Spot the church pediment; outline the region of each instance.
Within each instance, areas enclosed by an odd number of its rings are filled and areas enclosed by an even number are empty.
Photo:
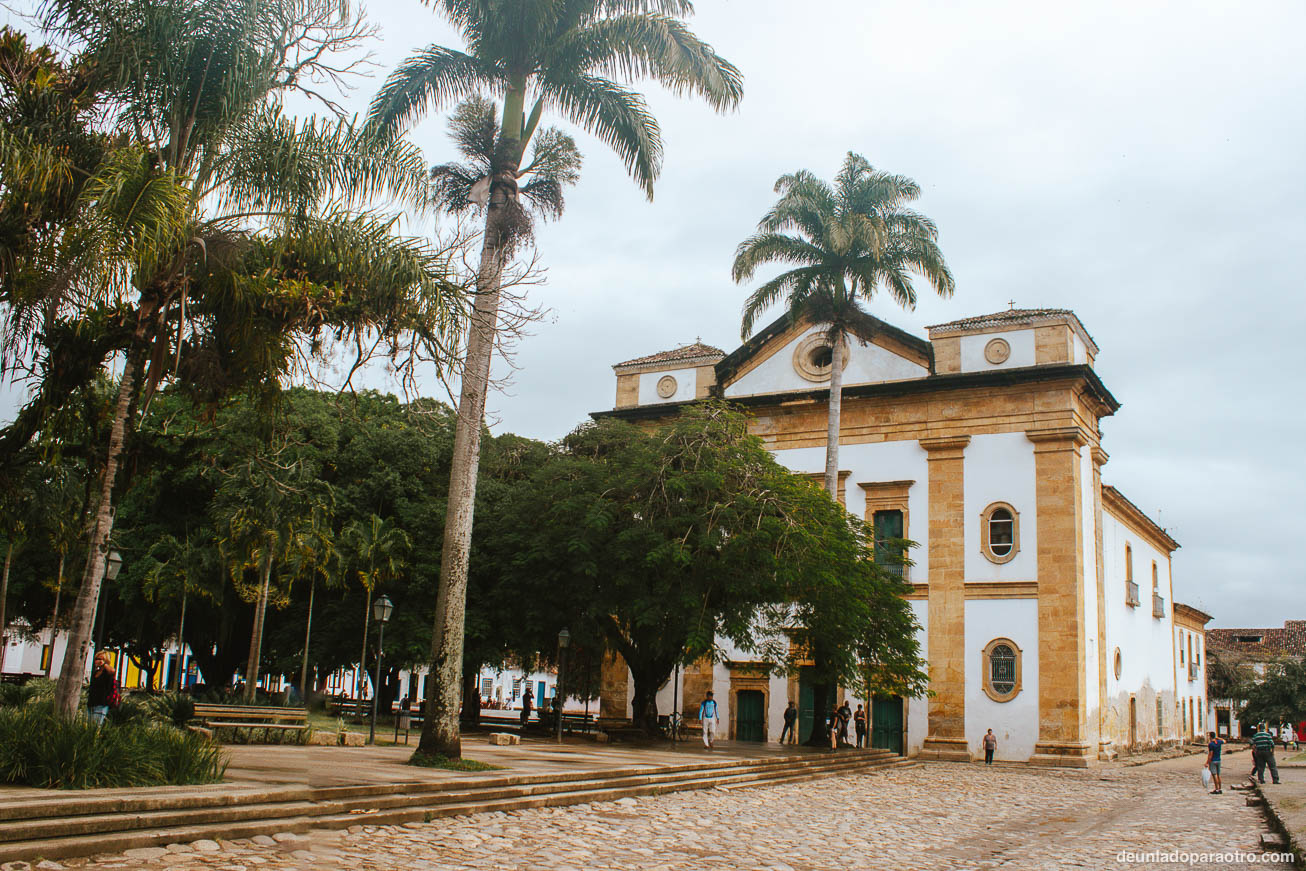
[[[829,383],[830,374],[830,347],[822,326],[802,321],[792,322],[785,316],[770,325],[716,365],[716,379],[726,398],[809,390]],[[931,373],[932,353],[928,342],[877,319],[878,330],[866,342],[850,336],[845,339],[845,364],[843,376],[845,386],[909,380],[926,377]]]

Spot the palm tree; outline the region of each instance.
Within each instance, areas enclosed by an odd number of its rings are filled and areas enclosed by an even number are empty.
[[[865,307],[881,289],[900,307],[914,309],[917,298],[911,274],[921,274],[941,297],[951,296],[955,284],[937,244],[937,228],[928,218],[906,206],[920,196],[920,187],[911,179],[877,170],[861,156],[849,151],[833,187],[805,170],[782,176],[774,186],[780,198],[758,224],[758,232],[738,246],[732,274],[737,284],[750,280],[762,264],[779,263],[795,266],[754,289],[744,304],[741,333],[746,341],[763,311],[783,299],[790,320],[824,325],[831,351],[825,486],[832,499],[837,496],[838,455],[843,373],[847,335],[866,343],[875,332],[875,322]]]
[[[341,549],[346,560],[366,590],[362,647],[359,663],[359,676],[355,691],[356,697],[361,699],[366,677],[367,636],[370,623],[372,596],[378,584],[386,580],[392,580],[402,572],[405,562],[404,556],[411,546],[411,540],[403,530],[396,528],[377,515],[373,513],[366,521],[354,520],[341,532]],[[373,692],[378,692],[380,688],[373,688]]]
[[[121,356],[120,380],[89,519],[88,550],[56,698],[61,714],[76,713],[113,516],[114,490],[125,442],[135,419],[163,381],[180,382],[209,399],[245,387],[268,394],[305,353],[318,354],[335,339],[364,348],[377,336],[395,346],[409,342],[433,353],[457,340],[462,321],[462,292],[449,281],[448,253],[393,233],[393,217],[373,211],[378,197],[401,201],[420,212],[431,201],[426,161],[411,143],[377,136],[348,121],[297,121],[282,115],[283,95],[348,75],[354,63],[346,55],[369,31],[347,0],[53,0],[45,6],[47,29],[77,51],[64,66],[50,53],[0,38],[0,49],[24,56],[0,74],[0,217],[31,215],[17,224],[25,232],[0,234],[0,368],[35,350],[46,357],[40,392],[0,440],[4,451],[27,440],[68,394]]]
[[[679,94],[696,93],[719,111],[734,107],[743,96],[740,71],[698,39],[681,20],[694,12],[689,0],[433,0],[432,5],[463,33],[465,52],[433,44],[416,54],[393,72],[369,109],[372,122],[386,131],[395,131],[429,109],[440,109],[464,98],[487,93],[502,101],[501,124],[490,164],[475,193],[485,201],[481,257],[463,367],[433,636],[431,684],[419,752],[458,757],[461,751],[458,729],[468,566],[483,419],[492,353],[496,339],[502,277],[513,250],[531,226],[519,185],[524,155],[546,110],[557,111],[613,148],[650,199],[663,157],[659,129],[641,96],[615,79],[654,79]]]

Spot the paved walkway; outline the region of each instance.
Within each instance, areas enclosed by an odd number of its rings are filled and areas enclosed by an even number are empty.
[[[664,871],[711,869],[766,869],[772,871],[847,871],[851,869],[941,869],[1290,868],[1288,863],[1256,861],[1264,825],[1260,811],[1245,805],[1241,794],[1207,795],[1198,778],[1202,760],[1198,757],[1149,766],[1076,771],[945,763],[754,788],[681,793],[576,806],[480,815],[393,827],[367,827],[365,817],[347,832],[320,832],[232,842],[201,842],[63,863],[88,869],[171,869],[175,871],[235,871],[348,868],[357,871],[460,869],[646,869]],[[1121,861],[1122,851],[1199,854],[1195,862],[1182,855],[1182,863]],[[1256,859],[1236,859],[1238,851]]]

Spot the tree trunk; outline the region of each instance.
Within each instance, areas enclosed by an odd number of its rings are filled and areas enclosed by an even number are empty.
[[[143,302],[134,333],[134,344],[125,361],[110,431],[109,443],[100,483],[100,491],[89,538],[87,559],[78,595],[73,609],[68,641],[55,696],[55,710],[65,718],[72,718],[78,710],[92,640],[91,636],[106,563],[107,543],[113,527],[114,515],[113,491],[123,452],[143,350],[143,342],[148,324],[155,319],[155,306]]]
[[[269,596],[272,561],[269,543],[269,552],[265,555],[260,595],[257,602],[245,675],[244,701],[248,704],[254,702],[259,672],[262,640],[266,609]]]
[[[302,658],[299,688],[304,705],[307,709],[310,692],[307,680],[308,670],[309,650],[315,593],[315,577],[310,579],[310,597],[309,601],[303,654]]]
[[[177,636],[178,647],[176,664],[173,670],[175,677],[171,688],[175,691],[180,691],[183,677],[183,668],[185,664],[185,646],[184,635],[186,612],[188,597],[188,589],[183,583],[183,598]]]
[[[502,273],[512,245],[506,231],[507,215],[516,199],[515,169],[494,173],[474,303],[470,319],[468,341],[455,434],[431,656],[432,662],[424,722],[418,752],[455,758],[462,756],[459,730],[468,566],[479,463],[481,435],[492,355],[496,337]],[[505,137],[506,139],[510,100],[505,102]]]
[[[471,728],[479,727],[480,719],[479,688],[478,684],[479,676],[479,664],[475,667],[469,667],[465,662],[464,666],[462,696],[463,710],[461,719]]]
[[[367,642],[370,623],[370,613],[372,593],[372,586],[367,586],[366,592],[364,630],[362,638],[362,648],[360,656],[355,685],[355,697],[360,700],[364,697],[364,690],[366,686],[366,667]]]
[[[8,543],[3,570],[3,577],[0,581],[0,673],[2,673],[7,649],[7,624],[6,607],[12,555],[14,545],[12,539]]]
[[[833,707],[834,694],[830,682],[813,683],[813,718],[812,731],[804,746],[828,748],[830,744],[829,730],[830,726],[827,716]]]
[[[56,593],[51,625],[50,655],[45,665],[44,676],[48,681],[52,672],[53,663],[57,638],[59,612],[66,554],[61,550],[58,565]]]
[[[838,501],[838,463],[842,389],[842,377],[844,360],[842,331],[835,338],[831,351],[831,370],[828,409],[826,463],[824,480],[826,489],[833,500]]]

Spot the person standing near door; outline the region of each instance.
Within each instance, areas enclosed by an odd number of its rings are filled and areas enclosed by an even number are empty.
[[[866,712],[860,703],[853,715],[856,737],[856,744],[857,748],[864,748],[866,745],[867,727]]]
[[[715,735],[719,722],[718,706],[711,691],[707,691],[704,701],[700,704],[699,717],[702,724],[703,734],[703,742],[708,749],[712,749],[714,745]]]
[[[788,706],[784,712],[783,717],[784,724],[780,738],[780,744],[785,744],[788,737],[788,743],[793,744],[797,742],[796,735],[796,725],[798,717],[798,711],[793,701],[789,701]]]
[[[983,739],[983,745],[985,752],[985,765],[991,765],[992,763],[997,744],[996,737],[990,727]]]
[[[524,729],[528,724],[533,707],[534,695],[528,682],[523,695],[523,706],[521,716],[521,724]]]

